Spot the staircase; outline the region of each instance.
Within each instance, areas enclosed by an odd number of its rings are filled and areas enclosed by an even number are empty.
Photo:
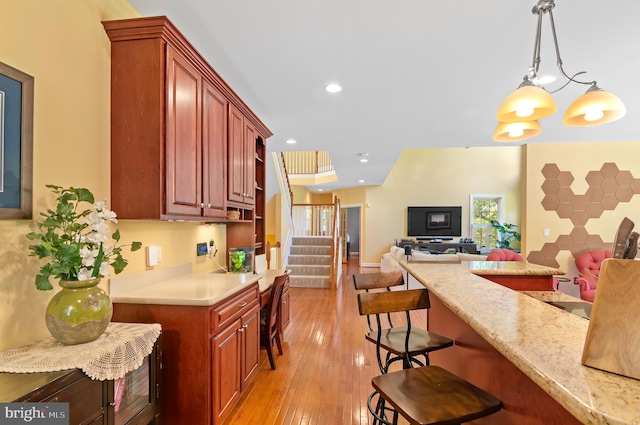
[[[330,288],[331,252],[332,237],[312,236],[310,237],[293,237],[287,267],[290,271],[290,286],[295,287],[326,288]]]

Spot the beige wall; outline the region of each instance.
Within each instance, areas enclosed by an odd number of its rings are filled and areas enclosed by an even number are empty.
[[[358,194],[350,194],[345,198],[337,191],[341,204],[363,203],[364,227],[362,234],[361,255],[363,265],[376,265],[380,263],[380,258],[398,238],[406,237],[406,222],[407,206],[436,205],[458,205],[462,207],[463,217],[462,237],[469,237],[469,200],[471,194],[501,194],[506,196],[506,221],[513,223],[520,223],[520,212],[522,181],[520,171],[522,167],[521,146],[499,146],[482,148],[410,149],[403,151],[383,185],[365,188],[364,198]]]
[[[636,223],[636,232],[640,226],[640,160],[640,142],[603,142],[599,143],[577,144],[572,143],[562,144],[532,144],[527,146],[526,193],[526,210],[527,214],[525,224],[528,252],[539,251],[546,247],[552,253],[551,246],[555,245],[559,237],[565,237],[571,234],[575,227],[570,218],[560,218],[556,212],[544,210],[542,202],[545,196],[542,186],[545,181],[542,171],[545,164],[556,164],[561,171],[570,172],[573,178],[570,188],[574,195],[585,195],[590,186],[586,179],[589,172],[598,172],[605,163],[614,163],[620,171],[629,171],[638,182],[635,187],[638,189],[628,202],[618,202],[614,210],[604,210],[599,218],[589,218],[584,227],[589,235],[599,235],[605,245],[601,248],[609,249],[618,226],[625,216]],[[577,276],[572,253],[567,249],[560,249],[555,258],[570,278]],[[544,228],[549,229],[549,236],[544,236]]]
[[[110,104],[110,43],[101,23],[102,20],[136,17],[138,13],[124,0],[3,0],[0,15],[0,57],[3,62],[34,77],[34,187],[33,192],[34,218],[53,201],[44,184],[87,187],[99,198],[109,198],[110,188],[109,112]],[[33,281],[40,264],[38,260],[28,256],[28,240],[23,236],[34,228],[31,220],[0,220],[0,350],[11,348],[48,336],[44,321],[44,311],[48,301],[56,291],[37,291]],[[208,271],[214,268],[213,261],[195,257],[196,243],[214,238],[219,249],[218,260],[224,263],[226,229],[224,225],[202,226],[195,223],[137,222],[124,220],[118,224],[124,243],[134,240],[163,246],[163,261],[158,268],[192,261],[196,271]],[[146,271],[144,250],[125,255],[130,264],[123,274]]]

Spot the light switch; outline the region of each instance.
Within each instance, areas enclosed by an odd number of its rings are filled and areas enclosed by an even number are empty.
[[[544,228],[543,233],[545,237],[548,237],[550,233],[548,228]]]
[[[146,249],[146,257],[147,265],[148,267],[152,267],[158,264],[158,247],[156,246],[147,246]]]

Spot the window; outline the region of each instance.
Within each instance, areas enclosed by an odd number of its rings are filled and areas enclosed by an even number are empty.
[[[503,221],[504,213],[504,195],[471,195],[470,200],[470,232],[479,249],[483,247],[488,248],[493,248],[498,246],[498,234],[497,229],[491,226],[491,220]]]

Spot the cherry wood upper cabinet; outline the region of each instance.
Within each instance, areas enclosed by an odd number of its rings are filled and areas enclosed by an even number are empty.
[[[254,160],[256,149],[256,132],[255,128],[251,122],[245,118],[237,108],[229,106],[229,162],[228,197],[229,201],[247,205],[253,205],[255,201],[255,195],[254,191],[255,181],[255,169]]]
[[[273,135],[165,16],[102,22],[111,42],[111,206],[122,219],[171,219],[225,221],[228,209],[249,208],[242,216],[252,221],[253,212],[255,176],[247,183],[254,166],[256,136],[264,140]],[[231,163],[236,136],[245,142],[239,161],[250,165]],[[236,169],[241,169],[242,189],[234,183]],[[236,131],[232,110],[242,121],[241,128]],[[230,188],[243,195],[241,200],[232,196]],[[253,148],[247,148],[250,138]]]

